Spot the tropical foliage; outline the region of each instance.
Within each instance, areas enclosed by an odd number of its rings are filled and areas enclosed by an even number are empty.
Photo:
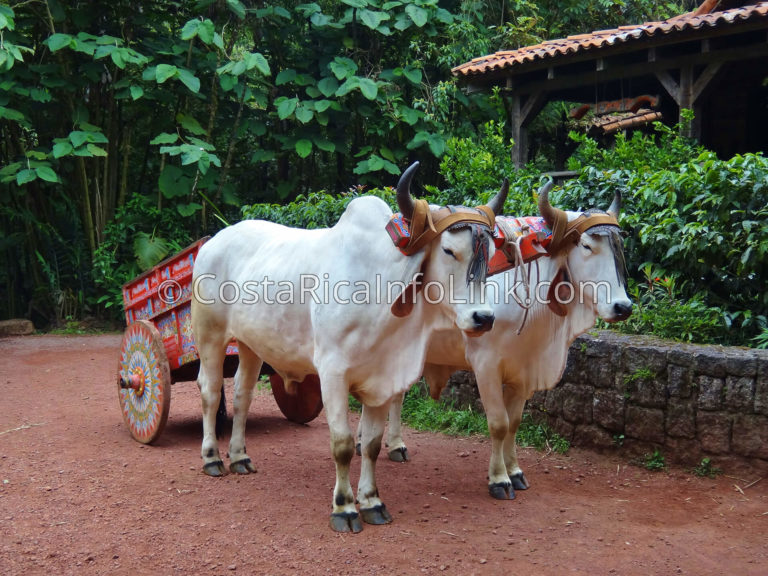
[[[560,36],[678,14],[696,2],[593,0],[583,2],[451,0],[362,0],[269,2],[252,0],[161,0],[139,3],[122,0],[14,0],[0,7],[0,272],[0,317],[28,316],[39,324],[119,310],[121,284],[179,247],[242,217],[268,216],[295,225],[328,225],[356,193],[374,191],[391,201],[390,185],[405,165],[420,159],[427,195],[439,203],[475,203],[497,190],[503,174],[514,179],[507,211],[532,213],[544,160],[513,174],[500,94],[464,95],[451,77],[450,68],[481,54]],[[563,203],[605,202],[613,189],[623,189],[629,205],[626,224],[634,229],[627,245],[637,286],[644,287],[640,266],[647,261],[677,280],[675,298],[717,308],[731,325],[758,333],[766,308],[765,295],[754,289],[765,276],[765,160],[751,155],[725,161],[668,135],[657,153],[649,141],[621,140],[610,154],[584,139],[577,159],[581,177],[563,190]]]

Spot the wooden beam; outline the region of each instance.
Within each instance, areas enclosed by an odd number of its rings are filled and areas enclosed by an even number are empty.
[[[684,124],[682,113],[683,109],[687,109],[694,110],[693,86],[694,80],[693,66],[683,66],[680,71],[679,96],[678,104],[680,112],[679,121],[682,135],[690,138],[697,137],[696,131],[693,123]]]
[[[723,62],[716,62],[707,66],[695,81],[692,87],[692,97],[694,102],[697,101],[702,93],[709,84],[716,76],[723,66]]]
[[[530,95],[526,100],[520,111],[520,118],[522,126],[527,126],[540,111],[548,101],[548,95],[544,92],[538,92],[538,93]]]
[[[679,105],[681,100],[680,91],[680,87],[676,81],[672,77],[667,70],[656,71],[655,75],[664,88],[677,104]]]
[[[523,97],[514,94],[505,100],[507,103],[506,107],[508,116],[511,126],[511,135],[514,144],[510,152],[510,156],[516,168],[522,168],[527,161],[528,147],[528,141],[527,126],[547,101],[547,96],[544,92],[530,96],[523,103]]]

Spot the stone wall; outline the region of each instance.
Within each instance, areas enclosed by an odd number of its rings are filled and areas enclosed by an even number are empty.
[[[634,457],[659,449],[667,461],[685,465],[695,465],[708,456],[715,466],[731,470],[745,466],[762,471],[768,470],[768,351],[740,348],[680,344],[644,336],[628,336],[609,331],[601,331],[579,337],[570,349],[567,366],[560,383],[552,390],[536,393],[525,408],[536,418],[542,419],[574,445],[617,451]],[[456,373],[445,393],[462,403],[481,408],[472,373]]]

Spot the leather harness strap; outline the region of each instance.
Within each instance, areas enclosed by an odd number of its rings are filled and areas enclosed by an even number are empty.
[[[422,199],[414,200],[414,210],[409,222],[410,234],[410,239],[407,245],[401,248],[401,252],[410,256],[417,252],[439,235],[452,226],[459,223],[476,223],[487,227],[492,231],[495,225],[495,215],[490,207],[484,205],[476,207],[476,211],[463,211],[453,212],[446,208],[435,211],[431,210],[428,202]]]
[[[557,211],[555,214],[555,220],[552,226],[552,237],[546,250],[549,254],[553,255],[565,249],[566,245],[566,240],[571,236],[576,243],[583,232],[595,226],[602,225],[609,225],[619,227],[617,219],[612,215],[605,213],[583,213],[573,220],[569,222],[567,219],[567,213],[563,211]]]

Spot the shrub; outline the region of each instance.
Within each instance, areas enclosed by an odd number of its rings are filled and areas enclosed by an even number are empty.
[[[669,337],[677,332],[676,324],[682,321],[678,338],[707,342],[746,343],[765,327],[768,310],[768,294],[762,289],[768,272],[768,159],[759,154],[738,155],[728,160],[720,160],[714,154],[673,133],[670,129],[660,126],[656,137],[636,133],[630,140],[619,136],[614,150],[601,150],[590,140],[582,137],[579,151],[571,161],[571,167],[581,170],[579,178],[565,184],[559,203],[572,207],[600,205],[598,201],[620,190],[624,203],[622,226],[630,232],[626,244],[628,269],[642,283],[642,266],[651,261],[678,283],[676,298],[660,298],[650,293],[635,294],[653,317],[642,322],[643,330],[652,323],[654,332]],[[683,308],[669,308],[669,304],[687,303]]]
[[[768,276],[768,159],[759,154],[746,154],[723,161],[691,140],[679,136],[677,130],[657,123],[654,135],[635,133],[630,139],[618,134],[613,149],[604,149],[585,136],[573,136],[580,144],[568,166],[580,173],[553,193],[553,204],[572,210],[608,206],[617,190],[623,195],[622,228],[629,233],[624,243],[630,280],[629,293],[638,304],[635,314],[627,321],[614,326],[620,330],[696,342],[767,346],[768,292],[762,289]],[[440,167],[448,186],[443,191],[428,185],[426,198],[432,203],[474,205],[488,200],[499,188],[504,175],[510,177],[510,192],[504,209],[505,214],[536,215],[536,193],[544,177],[533,165],[514,171],[509,154],[512,142],[505,137],[503,123],[490,122],[474,137],[449,139]],[[245,218],[262,218],[293,226],[309,228],[334,224],[352,198],[366,191],[360,186],[340,195],[314,192],[287,205],[259,204],[243,208]],[[392,188],[369,190],[395,206]]]
[[[92,271],[94,282],[102,295],[98,301],[116,318],[122,317],[122,286],[172,253],[180,251],[194,240],[189,232],[179,224],[178,214],[175,209],[160,210],[146,197],[136,194],[123,207],[118,210],[113,220],[105,226],[104,239],[94,254]]]

